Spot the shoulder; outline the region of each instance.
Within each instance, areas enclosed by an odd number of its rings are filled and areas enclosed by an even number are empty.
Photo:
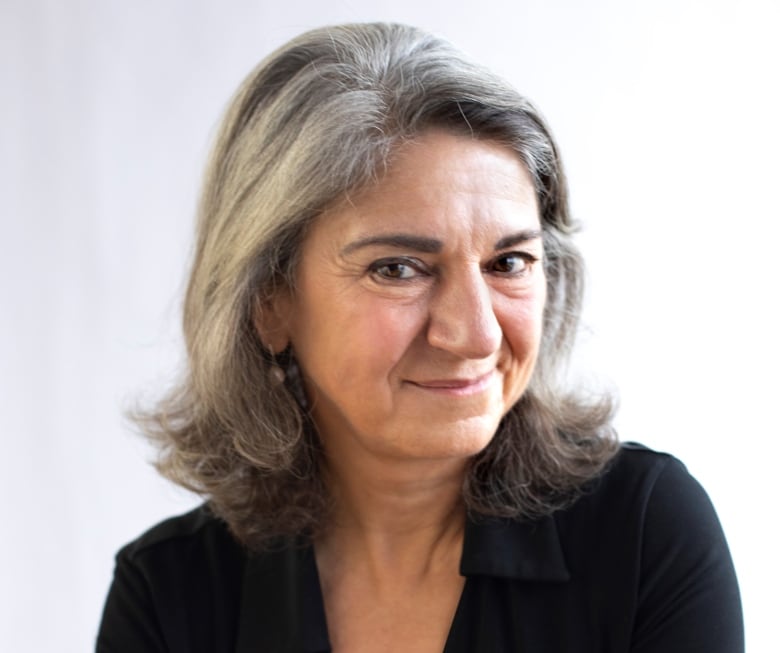
[[[644,521],[652,524],[667,523],[671,526],[685,526],[685,530],[690,533],[696,522],[707,522],[721,530],[711,502],[705,490],[682,462],[670,454],[657,452],[636,443],[625,443],[602,481],[604,493],[623,494],[625,501],[633,501],[637,503],[635,507],[641,510]]]
[[[618,452],[600,476],[584,488],[578,507],[594,510],[599,510],[608,507],[612,509],[620,508],[634,512],[639,511],[643,515],[651,503],[663,502],[671,493],[678,500],[686,498],[693,501],[709,503],[706,493],[680,460],[670,454],[656,451],[635,442],[622,443]]]
[[[116,555],[117,569],[131,569],[143,577],[153,591],[168,594],[185,595],[197,585],[201,589],[208,587],[211,591],[235,593],[238,589],[247,554],[243,546],[233,537],[226,523],[214,515],[205,504],[190,512],[167,519],[154,526],[121,549]]]
[[[181,550],[197,548],[203,549],[232,548],[237,546],[226,524],[211,512],[205,504],[187,513],[169,518],[155,525],[122,548],[116,556],[131,561],[138,561],[166,550]]]
[[[645,591],[650,593],[656,585],[663,585],[668,569],[678,569],[687,582],[701,581],[700,586],[706,586],[719,580],[736,588],[730,556],[725,536],[713,505],[706,491],[688,471],[684,464],[671,455],[654,452],[639,445],[630,444],[622,447],[613,467],[605,474],[601,489],[596,489],[596,494],[619,496],[618,501],[624,504],[623,514],[632,509],[636,514],[637,538],[641,545],[640,567]]]
[[[160,522],[117,552],[114,578],[106,602],[98,638],[98,651],[115,651],[201,651],[207,642],[222,642],[216,650],[231,650],[247,554],[241,545],[232,537],[226,524],[212,514],[205,505],[186,514]]]
[[[679,650],[679,642],[697,643],[684,651],[741,651],[741,613],[738,587],[726,539],[714,508],[705,490],[676,457],[632,443],[624,444],[606,471],[585,490],[577,502],[556,516],[561,542],[574,577],[586,579],[589,584],[603,588],[605,596],[622,596],[621,604],[631,606],[632,640],[642,650]],[[705,637],[701,633],[706,624],[718,623],[718,632]],[[605,599],[605,614],[617,610],[612,601]],[[670,646],[654,648],[653,642],[668,642]]]
[[[562,545],[573,571],[595,578],[613,578],[617,583],[633,577],[648,588],[658,572],[676,570],[681,577],[698,567],[716,560],[726,569],[730,567],[728,548],[718,519],[707,493],[682,463],[672,455],[655,451],[634,443],[623,445],[604,473],[588,485],[574,504],[554,515]]]
[[[606,469],[602,477],[598,480],[597,485],[604,485],[609,488],[616,486],[651,488],[660,478],[670,474],[690,477],[684,464],[671,454],[656,451],[636,442],[626,442],[621,444],[620,449]]]
[[[623,444],[602,475],[583,489],[582,496],[569,508],[555,516],[563,526],[570,522],[587,529],[602,542],[610,535],[620,538],[624,543],[633,542],[637,548],[644,546],[643,542],[653,541],[666,536],[674,538],[700,537],[705,538],[721,531],[714,509],[706,492],[681,461],[672,455],[655,451],[637,443],[630,442]]]

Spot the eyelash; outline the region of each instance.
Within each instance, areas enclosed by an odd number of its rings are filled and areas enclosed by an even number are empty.
[[[391,257],[377,260],[370,264],[368,271],[376,280],[386,282],[408,282],[413,281],[420,276],[428,277],[431,273],[426,265],[417,259],[405,257]],[[526,252],[513,251],[501,254],[490,261],[486,268],[488,272],[501,260],[517,258],[522,260],[525,264],[520,271],[508,271],[492,270],[493,273],[509,278],[517,278],[525,276],[540,258]],[[386,273],[382,273],[383,268],[394,268],[398,270],[402,268],[408,268],[415,273],[410,276],[392,276]]]
[[[395,281],[408,282],[420,275],[429,276],[429,272],[425,268],[424,264],[418,260],[405,257],[394,257],[390,258],[384,258],[373,262],[369,267],[369,273],[376,279],[380,281]],[[409,268],[415,272],[414,276],[408,277],[393,276],[379,272],[384,268],[390,268],[392,267],[399,268],[404,267]]]
[[[526,252],[508,252],[493,259],[490,264],[492,266],[503,259],[517,258],[522,260],[524,264],[523,268],[517,272],[510,271],[506,272],[496,271],[499,275],[510,277],[514,277],[525,276],[539,259],[535,256]]]

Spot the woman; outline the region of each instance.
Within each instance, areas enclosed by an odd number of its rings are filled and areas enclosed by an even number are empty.
[[[551,135],[535,109],[512,89],[431,35],[405,26],[373,24],[336,27],[308,32],[270,56],[245,82],[229,108],[212,157],[201,203],[197,247],[183,314],[189,366],[183,385],[143,421],[161,448],[160,470],[169,478],[207,497],[205,507],[157,526],[120,552],[98,639],[98,651],[541,651],[724,652],[743,650],[738,590],[723,534],[707,497],[677,460],[637,446],[618,447],[610,426],[611,407],[562,390],[559,381],[576,328],[582,293],[582,265],[574,245],[561,164]]]

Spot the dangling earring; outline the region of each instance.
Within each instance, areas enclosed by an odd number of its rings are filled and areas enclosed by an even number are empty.
[[[272,347],[268,345],[267,349],[270,355],[271,362],[270,363],[270,372],[271,376],[276,382],[280,384],[284,383],[286,376],[285,370],[278,364],[275,353]]]

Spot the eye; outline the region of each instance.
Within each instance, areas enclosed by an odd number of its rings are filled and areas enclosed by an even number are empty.
[[[533,264],[538,260],[535,256],[524,252],[511,252],[500,256],[492,260],[488,267],[489,271],[505,276],[520,276],[528,272]]]
[[[403,258],[388,258],[375,261],[369,267],[369,271],[371,275],[379,280],[396,281],[401,281],[410,280],[424,273],[421,264],[411,259]]]

